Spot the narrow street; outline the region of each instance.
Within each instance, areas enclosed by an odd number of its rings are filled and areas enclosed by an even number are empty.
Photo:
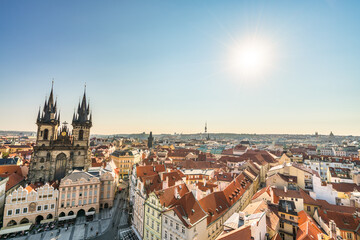
[[[126,187],[120,194],[120,196],[117,201],[119,201],[118,206],[113,213],[112,217],[111,218],[111,224],[110,222],[108,229],[101,235],[96,236],[98,237],[88,239],[118,239],[118,232],[120,229],[124,229],[129,227],[128,222],[128,211],[127,204],[128,190]]]

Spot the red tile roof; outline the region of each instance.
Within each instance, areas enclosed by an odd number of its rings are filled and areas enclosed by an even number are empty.
[[[208,225],[215,221],[220,217],[227,211],[230,206],[228,204],[225,196],[223,192],[221,191],[219,192],[215,192],[210,194],[203,198],[199,201],[202,208],[206,211],[208,215],[207,220],[207,225]]]
[[[356,232],[359,230],[360,224],[360,218],[358,217],[354,217],[354,215],[350,213],[339,212],[335,211],[326,210],[322,209],[318,209],[318,213],[322,220],[328,225],[329,225],[330,220],[333,220],[336,224],[337,227],[341,230],[351,231]]]
[[[147,176],[156,175],[160,172],[164,172],[166,170],[164,165],[149,165],[145,166],[138,166],[136,167],[136,171],[137,177],[142,177]]]
[[[16,173],[11,173],[13,174],[8,175],[9,179],[6,184],[6,191],[10,190],[12,188],[20,183],[20,182],[24,181],[24,177],[21,176]]]
[[[180,185],[174,186],[161,190],[155,192],[155,193],[159,199],[161,206],[166,207],[170,207],[177,203],[178,199],[182,197],[187,193],[189,192],[189,190],[185,183]]]
[[[334,189],[339,192],[351,192],[358,191],[359,193],[360,189],[360,186],[359,186],[354,183],[330,183],[328,184],[332,184],[333,189]]]
[[[196,223],[207,216],[206,212],[202,209],[199,203],[191,192],[188,192],[182,197],[178,200],[174,207],[173,207],[168,210],[173,210],[186,227],[190,228],[191,227]]]

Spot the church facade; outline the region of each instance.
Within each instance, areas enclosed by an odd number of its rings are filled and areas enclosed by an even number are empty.
[[[37,182],[48,182],[60,180],[66,175],[73,170],[87,170],[91,164],[91,156],[89,148],[90,136],[90,129],[92,126],[92,115],[86,97],[85,90],[82,100],[79,104],[76,112],[74,113],[72,121],[72,133],[65,122],[60,126],[60,114],[57,110],[57,101],[54,101],[53,86],[49,97],[44,104],[43,111],[39,111],[36,123],[38,127],[36,144],[30,164],[29,175],[29,179],[32,183]]]

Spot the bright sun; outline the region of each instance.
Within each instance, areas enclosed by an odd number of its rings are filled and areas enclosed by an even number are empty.
[[[256,77],[264,74],[268,70],[271,60],[270,47],[265,43],[261,41],[254,39],[253,39],[240,43],[231,50],[230,66],[232,70],[236,75],[240,74],[243,77]]]

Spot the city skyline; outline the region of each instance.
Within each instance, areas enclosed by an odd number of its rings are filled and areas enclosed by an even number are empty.
[[[207,121],[209,133],[255,133],[260,134],[277,133],[312,134],[317,133],[327,135],[332,131],[336,135],[360,135],[360,112],[357,108],[360,98],[358,92],[360,86],[358,62],[360,57],[358,13],[360,3],[353,1],[305,1],[299,4],[279,0],[271,4],[264,1],[250,2],[226,1],[220,2],[212,1],[192,3],[168,2],[118,2],[110,4],[89,1],[54,3],[39,1],[35,3],[2,1],[0,5],[0,53],[0,81],[4,87],[0,97],[0,106],[3,112],[0,122],[0,130],[36,131],[36,120],[38,109],[50,93],[51,83],[54,77],[54,91],[61,114],[61,122],[71,122],[72,116],[86,85],[93,116],[93,134],[104,134],[152,132],[156,135],[162,133],[200,133]],[[246,60],[253,60],[244,65],[235,63],[233,54],[244,49],[262,50],[247,54]],[[260,57],[262,61],[261,66],[256,64]],[[243,68],[255,70],[246,73]],[[255,46],[245,44],[257,42]]]

